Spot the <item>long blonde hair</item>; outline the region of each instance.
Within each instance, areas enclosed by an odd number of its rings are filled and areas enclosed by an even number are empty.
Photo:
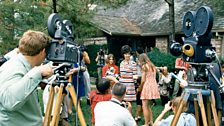
[[[142,53],[142,55],[141,53],[139,57],[139,61],[141,65],[142,66],[143,66],[147,64],[152,71],[156,70],[155,69],[154,70],[155,66],[151,61],[147,55],[146,53]]]

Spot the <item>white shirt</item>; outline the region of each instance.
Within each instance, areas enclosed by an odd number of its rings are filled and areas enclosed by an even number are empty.
[[[120,105],[121,104],[117,99],[113,98],[110,100],[116,101],[114,102],[110,101],[107,101],[99,102],[96,106],[94,110],[95,116],[95,126],[136,126],[136,123],[134,119],[128,110]]]
[[[196,121],[195,117],[191,114],[185,113],[181,113],[181,114],[177,123],[176,126],[196,126]],[[157,126],[171,126],[171,123],[173,119],[174,115],[171,115],[169,116],[165,119],[163,119],[159,122]]]

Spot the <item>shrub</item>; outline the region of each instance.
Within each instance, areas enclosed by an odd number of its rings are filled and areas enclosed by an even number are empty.
[[[163,66],[167,66],[169,70],[170,71],[174,71],[175,67],[175,63],[176,57],[173,56],[169,53],[161,52],[158,48],[154,48],[151,52],[148,53],[148,55],[151,61],[158,67]]]

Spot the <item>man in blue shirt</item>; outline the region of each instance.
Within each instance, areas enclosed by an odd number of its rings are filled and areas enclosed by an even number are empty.
[[[23,126],[42,126],[42,115],[39,103],[38,102],[38,98],[36,89],[43,77],[48,77],[52,75],[53,71],[50,65],[46,64],[47,65],[40,65],[44,60],[46,56],[46,49],[50,42],[48,36],[41,32],[28,30],[30,31],[25,32],[19,42],[19,54],[9,60],[0,67],[0,126],[16,126],[14,125]]]

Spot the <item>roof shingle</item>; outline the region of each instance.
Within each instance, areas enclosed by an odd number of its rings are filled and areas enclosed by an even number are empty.
[[[163,0],[130,0],[127,4],[119,8],[113,9],[108,9],[99,11],[97,15],[90,21],[96,26],[109,34],[125,34],[145,36],[162,35],[166,35],[170,33],[169,18],[169,7],[167,3]],[[195,11],[200,7],[204,5],[212,5],[206,0],[175,0],[175,29],[177,33],[182,33],[182,20],[185,13],[190,10]],[[213,28],[214,31],[224,31],[224,12],[223,15],[214,15],[214,19]]]

